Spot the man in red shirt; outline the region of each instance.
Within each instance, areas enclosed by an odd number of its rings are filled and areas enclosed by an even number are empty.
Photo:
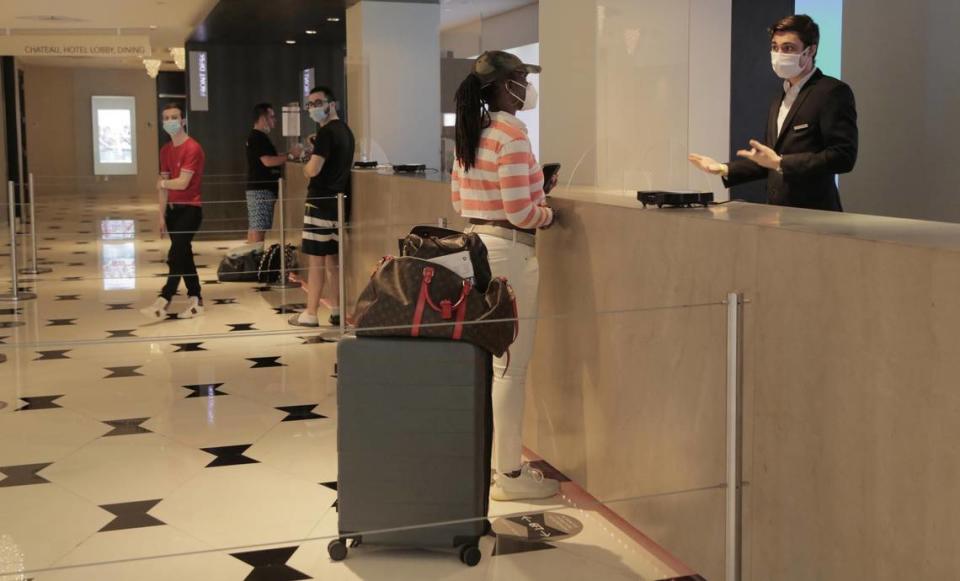
[[[188,136],[185,130],[184,113],[180,105],[171,102],[162,110],[163,129],[173,138],[160,151],[160,178],[157,185],[159,196],[159,225],[161,238],[169,232],[171,243],[168,257],[169,275],[158,299],[151,305],[141,310],[142,314],[153,320],[161,320],[166,316],[172,299],[178,289],[181,277],[185,283],[189,299],[188,307],[176,317],[180,319],[193,318],[203,313],[203,303],[199,278],[193,256],[192,239],[202,223],[201,188],[205,159],[204,151],[198,142]]]

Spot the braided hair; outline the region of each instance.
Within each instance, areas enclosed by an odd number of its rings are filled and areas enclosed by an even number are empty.
[[[468,171],[476,165],[477,153],[483,129],[489,126],[491,122],[487,106],[493,102],[495,94],[494,83],[484,85],[476,74],[471,73],[461,84],[455,95],[456,109],[455,144],[456,159],[462,164],[464,171]]]

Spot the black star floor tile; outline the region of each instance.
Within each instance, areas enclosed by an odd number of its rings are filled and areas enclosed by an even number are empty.
[[[171,344],[175,347],[177,347],[175,353],[186,352],[206,351],[208,350],[202,347],[203,343],[201,341],[196,343],[183,343]]]
[[[230,248],[228,247],[222,246],[224,247],[216,247],[215,249],[219,251],[223,251],[230,250]]]
[[[334,491],[338,491],[338,483],[334,481],[334,482],[319,483],[323,486],[329,489]],[[338,499],[332,504],[331,508],[335,509],[338,513]]]
[[[75,301],[80,300],[80,295],[72,294],[74,295],[57,295],[55,301]]]
[[[107,304],[108,310],[112,311],[119,310],[132,310],[132,303],[114,303],[112,304]]]
[[[98,532],[114,531],[165,525],[165,523],[147,513],[163,499],[150,500],[104,505],[99,506],[112,514],[116,517]]]
[[[6,339],[10,338],[8,337],[10,336],[0,336],[0,344],[6,344]]]
[[[48,320],[47,327],[62,326],[75,326],[77,319],[73,318],[74,319],[52,319]]]
[[[81,267],[86,265],[86,263],[82,262],[71,262],[66,264],[66,266],[71,267]]]
[[[72,350],[67,350],[59,350],[39,351],[36,353],[40,356],[33,360],[35,361],[67,359],[71,359],[66,354]]]
[[[216,459],[206,466],[207,468],[259,463],[259,461],[245,456],[243,453],[253,445],[251,443],[246,445],[239,445],[220,447],[204,448],[201,450],[216,457]]]
[[[276,314],[282,315],[285,314],[298,313],[303,311],[306,307],[306,303],[296,303],[294,304],[287,304],[278,306],[273,308]]]
[[[152,432],[140,425],[151,418],[136,418],[112,420],[102,422],[109,425],[114,429],[110,432],[106,433],[103,437],[107,437],[142,434]]]
[[[220,280],[212,279],[210,280],[204,280],[203,283],[205,285],[217,285],[221,284]]]
[[[230,332],[251,331],[256,331],[257,329],[253,327],[254,323],[245,323],[241,324],[228,324],[229,327],[231,327]]]
[[[214,384],[209,384],[187,385],[182,387],[191,391],[192,393],[185,398],[193,398],[212,397],[230,395],[227,393],[219,391],[219,389],[224,383],[216,383]]]
[[[117,338],[125,338],[136,337],[135,333],[134,335],[135,330],[108,330],[109,335],[108,339]]]
[[[75,255],[85,255],[89,253],[86,251],[73,251],[72,254]]]
[[[275,357],[269,357],[247,358],[247,360],[253,362],[254,364],[250,369],[287,366],[286,365],[278,362],[281,356],[277,356]]]
[[[269,292],[273,290],[273,288],[269,286],[261,286],[259,287],[254,287],[252,290],[255,292],[260,293]]]
[[[61,406],[54,401],[64,396],[60,395],[19,397],[20,399],[26,403],[15,411],[19,412],[61,408]]]
[[[0,474],[7,476],[0,481],[0,488],[7,487],[22,486],[48,483],[48,481],[37,473],[53,464],[51,463],[34,464],[0,467]]]
[[[63,277],[61,280],[65,282],[73,282],[80,281],[84,280],[84,278],[80,276],[71,276],[69,277]]]
[[[237,298],[219,298],[214,300],[215,305],[230,305],[237,304]]]
[[[0,328],[6,329],[9,328],[21,327],[27,324],[23,321],[4,321],[0,323]]]
[[[108,367],[103,369],[110,371],[110,374],[104,378],[114,378],[133,377],[142,376],[144,375],[136,371],[143,366],[122,366],[118,367]]]
[[[497,536],[494,549],[492,556],[496,557],[501,556],[555,549],[557,548],[553,545],[548,543],[540,542],[523,541],[512,537]]]
[[[0,315],[5,316],[18,316],[22,315],[22,307],[16,307],[12,308],[6,308],[0,309]]]
[[[303,340],[303,345],[317,344],[328,343],[323,337],[319,335],[313,336],[302,336],[298,338]]]
[[[294,581],[311,579],[312,578],[286,564],[299,547],[295,546],[230,554],[235,558],[249,565],[254,568],[245,579],[245,581]]]
[[[288,416],[282,420],[283,422],[298,421],[317,419],[327,419],[325,416],[317,414],[312,411],[318,404],[310,404],[306,405],[285,406],[274,408],[288,414]]]
[[[705,578],[699,575],[689,575],[691,576],[676,577],[667,579],[657,580],[660,581],[707,581]]]

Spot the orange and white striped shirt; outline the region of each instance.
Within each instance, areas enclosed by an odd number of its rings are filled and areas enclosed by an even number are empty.
[[[476,165],[465,173],[460,160],[456,161],[451,177],[452,201],[454,209],[465,218],[475,218],[485,220],[505,220],[521,229],[533,229],[549,225],[553,218],[553,211],[545,205],[544,180],[543,171],[532,153],[525,124],[513,115],[503,112],[490,113],[491,125],[483,130],[478,148]]]

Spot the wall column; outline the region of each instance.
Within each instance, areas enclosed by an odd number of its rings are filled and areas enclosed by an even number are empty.
[[[351,127],[356,135],[359,154],[384,163],[423,163],[432,168],[440,169],[442,120],[440,98],[440,51],[439,34],[441,11],[438,0],[408,1],[361,0],[347,8],[347,96]]]

